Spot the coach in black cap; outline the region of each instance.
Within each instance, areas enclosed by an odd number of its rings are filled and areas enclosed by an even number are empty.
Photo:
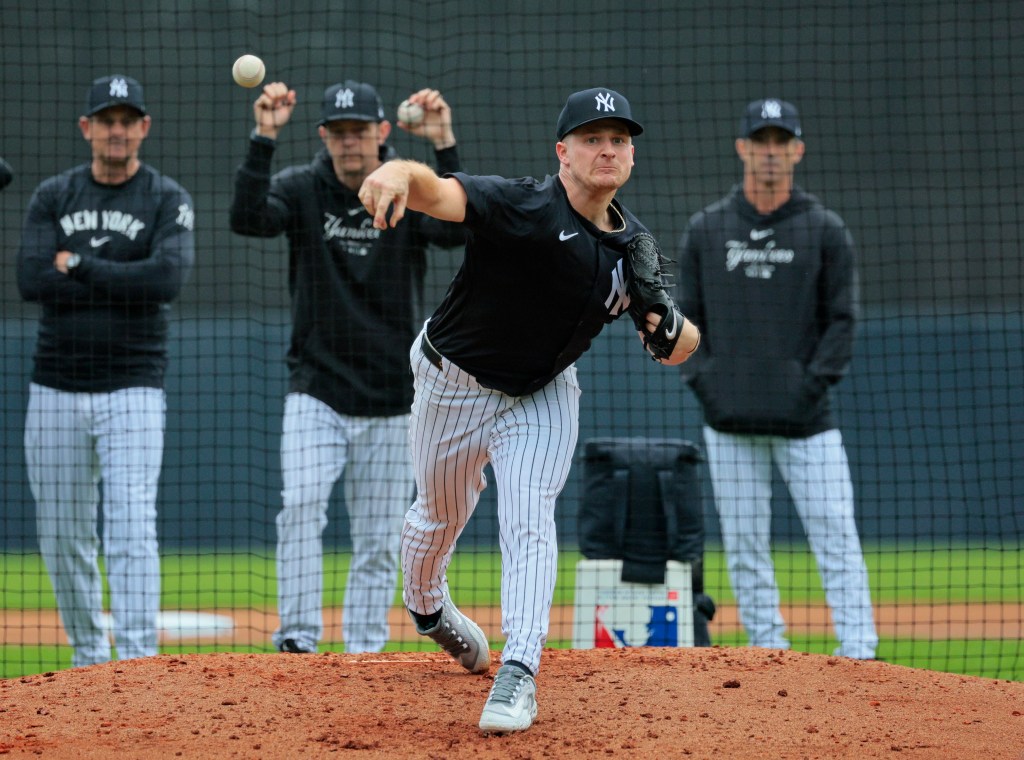
[[[391,124],[386,121],[382,98],[372,85],[352,80],[346,80],[341,83],[334,84],[326,88],[323,95],[320,120],[316,124],[322,129],[332,122],[350,121],[357,122],[370,122],[380,125],[381,139],[378,149],[378,160],[384,161],[388,154],[388,148],[385,143],[391,131]]]
[[[135,109],[144,117],[147,113],[143,98],[143,90],[141,84],[132,77],[116,74],[95,79],[89,89],[84,116],[90,117],[107,108],[119,105],[124,105]]]
[[[381,652],[390,638],[388,617],[398,576],[397,558],[403,520],[414,483],[407,438],[408,415],[414,392],[408,354],[422,321],[421,307],[430,246],[455,247],[464,241],[463,229],[416,213],[385,233],[374,228],[356,193],[366,176],[396,154],[386,142],[393,130],[375,86],[346,78],[323,89],[316,131],[323,145],[310,162],[272,172],[272,161],[282,129],[288,130],[298,95],[282,81],[266,84],[252,106],[255,123],[244,162],[237,171],[229,222],[234,233],[254,237],[287,236],[293,321],[287,361],[290,373],[281,437],[282,503],[277,519],[277,575],[279,626],[271,635],[274,647],[287,654],[316,653],[324,633],[323,595],[324,573],[322,532],[329,519],[329,495],[341,479],[354,553],[346,585],[341,631],[346,653]],[[417,125],[398,121],[398,128],[432,143],[439,173],[461,169],[450,107],[438,89],[424,88],[407,96],[425,111]]]
[[[626,98],[613,90],[605,88],[593,88],[570,94],[558,120],[556,128],[556,136],[560,141],[569,133],[585,124],[603,119],[615,118],[626,122],[631,136],[643,134],[643,126],[632,119],[630,104]]]
[[[842,217],[796,183],[794,174],[806,151],[798,112],[791,103],[771,97],[749,102],[741,114],[733,149],[742,166],[741,179],[727,194],[693,215],[679,245],[677,291],[681,308],[697,320],[706,340],[684,369],[683,378],[701,404],[706,457],[730,580],[749,645],[769,649],[789,649],[770,544],[774,468],[781,474],[815,556],[839,645],[836,656],[874,660],[878,643],[868,575],[856,524],[853,481],[830,389],[850,373],[859,308],[855,245]]]
[[[802,135],[798,111],[791,103],[773,98],[751,101],[746,108],[740,124],[739,137],[744,138],[749,138],[756,132],[767,127],[777,127],[788,132],[799,139]]]
[[[105,662],[112,658],[111,629],[119,660],[157,655],[161,584],[157,521],[157,501],[167,415],[164,385],[168,358],[169,312],[194,266],[194,203],[183,186],[139,157],[151,125],[138,81],[118,73],[93,80],[85,92],[77,124],[92,158],[39,183],[29,202],[17,257],[17,283],[23,299],[39,305],[39,322],[24,430],[26,470],[35,503],[39,549],[48,571],[75,668]],[[103,620],[103,585],[109,586],[110,630]],[[101,535],[106,584],[96,560]],[[100,513],[104,530],[96,533]]]

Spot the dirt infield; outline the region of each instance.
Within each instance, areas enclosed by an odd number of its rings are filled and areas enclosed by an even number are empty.
[[[579,650],[548,650],[538,681],[539,718],[528,732],[507,736],[483,736],[475,726],[495,669],[480,677],[463,672],[443,654],[319,655],[245,654],[164,655],[0,681],[0,755],[81,760],[97,758],[282,758],[311,757],[390,758],[684,758],[907,758],[1017,760],[1024,758],[1024,684],[817,655],[744,648]]]

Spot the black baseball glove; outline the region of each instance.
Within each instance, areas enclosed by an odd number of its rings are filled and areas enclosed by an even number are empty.
[[[630,274],[627,290],[630,299],[629,312],[636,328],[642,334],[644,345],[656,360],[666,359],[670,357],[680,336],[683,318],[666,292],[661,269],[662,265],[669,262],[662,255],[656,240],[649,233],[637,233],[626,246],[630,268]],[[650,312],[660,315],[662,320],[653,332],[648,329],[646,315]]]

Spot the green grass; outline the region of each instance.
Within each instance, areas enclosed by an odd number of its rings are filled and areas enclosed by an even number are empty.
[[[1003,549],[972,547],[941,548],[929,547],[903,548],[865,547],[874,603],[1024,602],[1020,580],[1024,572],[1024,549],[1016,547]],[[162,557],[162,606],[172,609],[274,606],[276,595],[275,567],[272,552],[201,552],[197,553],[165,553]],[[53,609],[55,604],[50,584],[40,557],[32,553],[0,553],[0,609]],[[496,552],[467,550],[456,555],[449,569],[450,584],[460,604],[497,604],[500,584],[500,557]],[[779,584],[785,603],[824,602],[813,556],[801,547],[777,547],[774,553]],[[349,562],[347,553],[328,553],[325,558],[325,605],[341,605]],[[705,580],[714,597],[723,603],[732,601],[722,552],[712,549],[705,553]],[[555,604],[571,604],[574,593],[574,570],[580,553],[564,550],[560,555]]]
[[[1019,580],[1024,572],[1024,550],[1020,547],[914,547],[866,546],[865,555],[875,604],[948,603],[1024,603],[1024,590]],[[275,561],[271,551],[235,552],[164,553],[162,557],[162,605],[163,609],[272,608],[276,605]],[[971,640],[882,639],[878,655],[889,662],[965,674],[1024,681],[1024,643],[1013,639]],[[47,574],[39,556],[31,553],[0,553],[0,610],[53,610],[55,603]],[[457,553],[449,569],[449,583],[459,605],[495,605],[499,604],[500,558],[496,551],[468,550]],[[800,546],[775,548],[777,578],[785,604],[823,604],[824,598],[813,557]],[[0,646],[0,678],[70,667],[70,648],[28,644]],[[350,557],[345,553],[332,553],[325,556],[325,606],[341,606]],[[705,553],[705,586],[720,605],[733,603],[722,553],[713,547]],[[572,605],[574,597],[574,570],[580,555],[572,550],[560,553],[555,605]],[[792,636],[794,650],[830,654],[836,642],[828,636]],[[224,651],[225,646],[163,646],[166,653]],[[715,644],[742,646],[746,639],[741,633],[717,638]],[[269,647],[237,646],[230,651],[269,651]],[[550,641],[548,646],[568,648],[570,641]],[[408,643],[394,643],[388,649],[410,648]],[[396,589],[395,604],[401,604],[400,591]]]

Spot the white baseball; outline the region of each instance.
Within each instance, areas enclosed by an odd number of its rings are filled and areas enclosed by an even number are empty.
[[[232,74],[236,83],[243,87],[250,88],[258,86],[263,81],[265,74],[265,66],[263,61],[259,57],[249,54],[244,54],[235,61],[232,68]]]
[[[398,107],[397,112],[398,121],[409,126],[416,126],[423,122],[424,116],[424,110],[422,106],[416,103],[411,102],[405,99]]]

